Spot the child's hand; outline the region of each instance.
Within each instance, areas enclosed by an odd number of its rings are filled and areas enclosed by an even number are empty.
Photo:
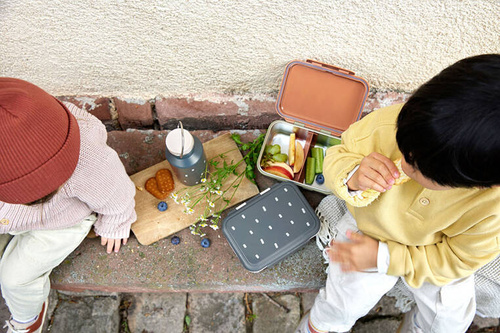
[[[348,188],[353,191],[360,190],[364,191],[370,189],[380,192],[384,192],[390,189],[399,176],[399,172],[395,164],[390,159],[385,156],[375,152],[374,152],[363,158],[358,169],[347,183]]]
[[[344,272],[355,271],[362,271],[371,268],[377,267],[378,241],[368,236],[353,232],[349,229],[346,234],[351,241],[351,242],[332,242],[327,252],[331,261],[340,263],[341,267]]]
[[[118,252],[121,246],[122,241],[124,246],[127,242],[128,238],[120,239],[114,239],[106,238],[101,236],[101,245],[102,245],[107,247],[106,251],[108,252],[106,253],[111,253],[113,251],[113,247],[115,253]]]

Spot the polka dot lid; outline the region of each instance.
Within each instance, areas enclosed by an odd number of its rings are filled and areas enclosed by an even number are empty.
[[[319,219],[297,186],[291,183],[284,182],[262,192],[253,198],[239,206],[229,214],[224,221],[222,228],[224,235],[245,268],[253,272],[258,272],[279,262],[301,248],[319,231],[320,225]]]

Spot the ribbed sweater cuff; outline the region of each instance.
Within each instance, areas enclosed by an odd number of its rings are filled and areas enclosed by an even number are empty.
[[[96,227],[96,233],[102,237],[110,239],[125,239],[130,237],[130,228],[128,228],[114,232],[115,233],[100,233]]]
[[[137,217],[133,206],[130,211],[125,214],[110,216],[105,215],[103,216],[99,216],[99,218],[95,225],[95,230],[97,234],[101,236],[106,238],[117,239],[129,238],[130,234],[131,224],[135,221]]]

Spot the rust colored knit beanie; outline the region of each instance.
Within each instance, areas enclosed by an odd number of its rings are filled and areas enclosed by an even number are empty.
[[[0,78],[0,201],[16,204],[26,204],[42,198],[58,189],[72,174],[76,167],[79,158],[80,142],[79,129],[75,118],[61,102],[38,87],[25,81],[12,78]]]

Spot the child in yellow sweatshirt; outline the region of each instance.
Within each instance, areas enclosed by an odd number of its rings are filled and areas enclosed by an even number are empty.
[[[343,225],[339,225],[340,236],[327,249],[330,260],[329,273],[325,288],[321,290],[310,313],[302,321],[296,332],[347,332],[360,317],[364,316],[400,278],[415,296],[416,306],[405,316],[400,332],[466,332],[475,314],[474,272],[495,258],[500,252],[500,130],[500,55],[491,54],[464,59],[447,68],[418,89],[404,105],[396,105],[373,112],[349,128],[342,136],[342,144],[328,149],[324,164],[325,181],[337,196],[345,200],[351,218]]]

